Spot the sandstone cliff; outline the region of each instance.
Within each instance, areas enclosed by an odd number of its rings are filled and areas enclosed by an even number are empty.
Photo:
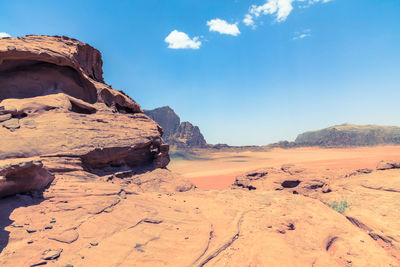
[[[29,36],[17,38],[0,38],[0,109],[0,174],[3,178],[0,182],[0,196],[38,189],[48,184],[54,178],[53,174],[80,171],[101,175],[144,169],[165,168],[169,162],[168,145],[162,141],[162,131],[158,124],[145,115],[138,104],[123,93],[112,88],[103,81],[102,72],[102,61],[100,52],[89,45],[66,37]],[[51,175],[44,170],[50,170]]]
[[[161,125],[163,128],[164,133],[163,138],[168,144],[180,149],[191,148],[204,148],[208,147],[207,143],[204,138],[200,131],[199,127],[193,125],[189,122],[180,122],[180,118],[174,111],[174,110],[167,106],[159,108],[152,110],[144,110],[144,113]]]

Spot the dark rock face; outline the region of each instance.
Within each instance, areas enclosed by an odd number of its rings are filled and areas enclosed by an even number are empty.
[[[198,147],[202,148],[207,147],[207,144],[203,136],[200,131],[199,127],[195,126],[194,126],[189,122],[182,122],[176,132],[173,136],[173,139],[171,143],[176,145],[179,147]]]
[[[100,52],[89,45],[67,37],[49,36],[28,36],[26,37],[0,39],[0,136],[0,166],[16,164],[11,174],[8,167],[0,168],[0,197],[7,195],[43,188],[54,178],[47,170],[80,170],[86,173],[99,175],[130,170],[164,168],[169,162],[169,146],[161,139],[162,131],[158,124],[145,115],[139,105],[132,98],[104,83],[102,75],[102,61]],[[24,162],[37,162],[41,162],[27,168]]]
[[[203,148],[208,147],[207,143],[204,138],[200,131],[199,127],[193,125],[189,122],[184,122],[180,123],[180,119],[178,115],[170,107],[166,106],[152,110],[144,110],[144,113],[161,125],[163,128],[164,133],[163,137],[165,141],[169,144],[178,148]]]
[[[153,110],[144,110],[144,113],[147,115],[159,124],[163,129],[163,137],[166,142],[168,142],[173,136],[177,131],[180,125],[180,120],[179,116],[175,113],[173,109],[168,106],[164,106],[164,107],[157,108]]]

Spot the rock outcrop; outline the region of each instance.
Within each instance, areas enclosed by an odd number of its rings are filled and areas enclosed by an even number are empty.
[[[24,162],[19,162],[11,163],[1,166],[0,167],[0,198],[5,196],[12,195],[17,193],[30,191],[33,190],[38,190],[43,188],[53,181],[54,175],[49,172],[45,167],[44,169],[42,162],[38,161],[28,161]]]
[[[198,126],[194,126],[189,122],[182,122],[173,136],[173,139],[169,142],[173,145],[178,146],[176,147],[204,148],[208,147],[203,135],[202,135]]]
[[[155,121],[162,127],[163,131],[163,139],[167,142],[170,140],[177,131],[180,125],[180,117],[175,113],[173,109],[168,106],[164,106],[164,107],[157,108],[152,110],[144,110],[144,113],[154,120]]]
[[[392,161],[384,160],[380,162],[379,162],[376,168],[378,170],[384,170],[395,169],[399,169],[400,167],[400,161]]]
[[[308,132],[301,134],[296,138],[295,143],[310,146],[335,147],[360,146],[368,146],[386,144],[400,144],[400,127],[379,126],[373,125],[361,125],[343,124],[341,125],[335,126],[320,130]]]
[[[67,164],[73,162],[85,171],[97,175],[110,174],[121,171],[161,168],[166,167],[169,161],[168,146],[161,138],[162,131],[158,124],[145,115],[138,104],[129,97],[105,84],[102,75],[102,61],[100,52],[89,45],[67,37],[29,36],[17,38],[0,38],[0,160],[1,165],[8,164],[7,160],[19,159],[40,160],[44,166],[35,165],[38,170],[25,172],[31,178],[19,179],[11,179],[12,174],[3,175],[6,181],[15,180],[12,190],[2,180],[0,188],[0,195],[35,190],[48,184],[51,180],[45,169],[53,169],[60,172],[68,172],[77,166]],[[61,162],[63,167],[55,168]]]
[[[268,146],[271,147],[279,147],[283,148],[304,147],[310,146],[329,147],[344,147],[367,146],[371,146],[391,144],[400,144],[400,127],[389,126],[365,125],[343,124],[319,130],[306,132],[298,135],[294,142],[282,141]]]
[[[200,131],[199,127],[193,125],[189,122],[180,122],[180,118],[174,111],[174,110],[167,106],[159,108],[152,110],[144,110],[144,113],[161,125],[163,128],[164,133],[163,137],[166,142],[170,145],[180,149],[191,148],[205,148],[209,147],[209,146]]]

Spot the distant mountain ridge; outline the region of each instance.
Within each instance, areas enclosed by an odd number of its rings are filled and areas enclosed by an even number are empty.
[[[180,149],[201,148],[226,149],[262,151],[262,150],[275,147],[287,148],[300,147],[349,147],[400,144],[400,127],[394,126],[364,125],[359,125],[346,123],[318,130],[309,131],[299,134],[294,142],[284,141],[265,146],[249,146],[239,147],[222,144],[213,145],[207,144],[199,128],[193,125],[189,122],[181,122],[179,117],[169,105],[151,110],[144,110],[144,113],[154,120],[163,127],[164,133],[163,137],[166,142],[172,146]]]
[[[361,125],[349,124],[345,123],[345,124],[338,125],[319,130],[304,132],[306,133],[299,134],[294,142],[283,141],[271,146],[288,147],[314,146],[327,147],[340,147],[363,146],[369,146],[391,144],[400,144],[400,127],[393,126]]]
[[[158,108],[151,110],[144,110],[144,113],[159,124],[163,129],[164,133],[162,138],[170,145],[177,148],[205,148],[209,147],[200,130],[198,126],[195,126],[189,122],[180,122],[180,117],[175,113],[173,109],[168,106]]]

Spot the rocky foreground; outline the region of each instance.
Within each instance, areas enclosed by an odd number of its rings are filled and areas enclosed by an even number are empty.
[[[239,176],[229,190],[215,191],[202,191],[165,168],[169,162],[168,147],[161,138],[162,130],[156,123],[144,114],[136,102],[105,84],[102,78],[100,53],[86,44],[64,37],[30,36],[16,39],[0,39],[0,129],[0,266],[7,266],[279,266],[400,266],[400,174],[400,162],[380,162],[376,169],[332,170],[291,165],[256,170]]]
[[[231,190],[211,191],[190,190],[190,184],[179,191],[176,186],[170,186],[167,179],[162,178],[170,174],[165,170],[153,171],[142,184],[137,184],[137,179],[113,178],[107,181],[88,176],[79,176],[73,173],[57,177],[50,187],[41,193],[20,194],[0,200],[2,250],[0,264],[7,266],[27,266],[46,263],[51,266],[235,266],[400,266],[400,216],[399,212],[400,171],[396,169],[376,170],[340,171],[336,172],[309,170],[294,166],[283,166],[282,169],[263,169],[239,176]]]

